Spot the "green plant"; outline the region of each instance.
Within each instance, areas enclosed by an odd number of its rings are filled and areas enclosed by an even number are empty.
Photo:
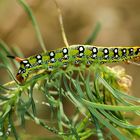
[[[11,54],[10,50],[9,50],[7,45],[1,40],[0,45],[1,50],[0,55],[1,61],[0,68],[7,70],[8,74],[13,81],[7,83],[3,85],[0,85],[0,135],[2,139],[8,139],[10,133],[12,132],[16,140],[18,140],[19,136],[17,132],[16,125],[15,121],[19,121],[21,126],[24,126],[27,119],[34,122],[55,134],[56,134],[62,139],[82,140],[87,139],[92,136],[97,136],[99,140],[108,139],[112,139],[114,136],[121,140],[130,139],[135,139],[136,137],[140,138],[140,126],[132,125],[129,121],[130,118],[128,118],[126,112],[132,112],[139,116],[140,106],[135,104],[140,102],[140,99],[129,95],[126,92],[130,89],[126,82],[131,82],[131,78],[127,75],[122,67],[116,67],[110,68],[104,65],[100,65],[96,64],[88,69],[83,66],[79,67],[70,67],[70,69],[66,71],[60,70],[57,72],[48,75],[45,71],[43,73],[37,74],[31,77],[31,79],[22,85],[18,84],[13,75],[14,68],[11,62],[5,56]],[[51,114],[50,119],[49,118],[45,120],[40,118],[38,114],[37,105],[38,100],[34,97],[35,92],[44,96],[46,102],[41,102],[50,110]],[[45,51],[44,44],[38,27],[34,16],[33,15],[31,10],[24,0],[18,0],[22,5],[29,16],[32,22],[43,50]],[[74,108],[70,116],[65,113],[65,105],[66,101],[70,103]],[[96,36],[99,26],[99,24],[91,36],[86,42],[86,43],[90,44]],[[16,67],[18,65],[15,63]],[[55,123],[53,122],[55,119]]]

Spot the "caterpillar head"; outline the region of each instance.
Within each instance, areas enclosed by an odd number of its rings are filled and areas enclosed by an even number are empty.
[[[16,78],[20,83],[24,83],[26,80],[28,76],[28,72],[26,72],[26,69],[21,67],[20,67],[16,76]]]
[[[25,82],[28,77],[28,71],[30,67],[31,69],[31,65],[27,59],[23,59],[25,60],[21,60],[20,63],[20,67],[16,76],[16,79],[21,83]]]
[[[16,76],[16,79],[21,83],[25,82],[27,78],[28,74],[26,71],[26,68],[24,63],[28,60],[24,59],[22,59],[22,58],[9,55],[7,57],[11,58],[9,59],[14,59],[18,62],[20,63],[20,67]]]
[[[16,59],[16,61],[20,62],[20,67],[16,76],[16,78],[20,83],[24,83],[26,80],[28,76],[27,66],[28,62],[28,60],[19,58],[19,57],[14,58]]]
[[[25,81],[25,79],[22,74],[17,73],[16,78],[20,83],[24,83]]]

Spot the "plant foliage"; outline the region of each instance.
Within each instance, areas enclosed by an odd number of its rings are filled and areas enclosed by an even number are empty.
[[[134,125],[130,123],[130,116],[128,119],[128,112],[131,112],[139,117],[140,113],[139,111],[140,109],[140,99],[129,95],[127,92],[129,91],[129,87],[128,82],[131,83],[131,78],[127,75],[122,67],[116,67],[110,68],[104,65],[100,65],[96,64],[88,69],[83,66],[79,67],[75,67],[71,66],[68,70],[64,71],[63,70],[59,70],[52,74],[48,74],[44,71],[31,77],[27,82],[21,85],[15,80],[13,72],[14,68],[12,62],[8,60],[6,56],[11,53],[7,45],[2,41],[0,43],[1,52],[0,53],[0,59],[1,61],[0,68],[6,70],[8,74],[12,81],[0,85],[0,137],[3,139],[7,139],[10,137],[14,137],[14,139],[19,140],[19,133],[16,127],[23,126],[24,128],[26,120],[32,121],[38,125],[55,134],[62,139],[69,140],[84,140],[89,138],[93,136],[98,138],[100,140],[117,138],[121,140],[140,138],[140,125]],[[38,37],[43,50],[45,50],[41,35],[35,19],[30,8],[24,0],[18,0],[28,14],[32,22]],[[39,117],[37,106],[38,106],[38,102],[41,102],[46,108],[50,110],[50,117],[44,119]],[[99,24],[97,27],[92,34],[92,36],[85,42],[91,43],[96,36],[99,29]],[[37,101],[35,93],[42,95],[45,101]],[[70,102],[71,106],[65,106],[66,102]],[[65,112],[69,109],[70,115]],[[14,66],[17,66],[16,62]]]

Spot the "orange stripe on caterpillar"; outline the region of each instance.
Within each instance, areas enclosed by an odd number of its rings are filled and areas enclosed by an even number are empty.
[[[12,59],[14,59],[18,62],[20,62],[24,60],[25,59],[19,58],[21,57],[9,56],[10,55],[6,56]]]

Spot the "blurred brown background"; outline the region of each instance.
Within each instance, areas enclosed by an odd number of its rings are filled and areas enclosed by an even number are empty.
[[[84,42],[90,34],[97,22],[101,22],[101,29],[94,44],[104,46],[121,46],[119,45],[127,46],[131,46],[140,45],[140,0],[116,0],[118,1],[110,0],[63,0],[57,0],[58,3],[62,11],[64,24],[67,37],[70,44],[79,44]],[[26,57],[42,51],[40,47],[32,25],[27,15],[19,4],[16,0],[0,0],[0,38],[6,42],[10,47],[19,47],[22,51]],[[55,5],[52,0],[26,0],[32,8],[38,22],[44,41],[46,45],[47,49],[53,49],[58,48],[64,46],[63,40],[62,40],[60,28],[58,20],[58,14]],[[139,88],[140,74],[140,67],[133,65],[129,65],[123,64],[126,68],[127,72],[133,76],[133,93],[139,96],[140,86]]]
[[[57,0],[58,3],[62,11],[64,25],[69,44],[79,44],[84,42],[91,33],[97,22],[101,22],[101,29],[94,44],[94,45],[107,46],[133,46],[140,45],[140,0],[78,0]],[[26,57],[42,51],[39,44],[32,25],[27,15],[23,9],[16,0],[0,0],[0,38],[6,42],[10,47],[19,47],[22,51]],[[26,0],[32,8],[38,22],[44,41],[46,45],[47,49],[53,49],[58,48],[64,46],[64,44],[61,36],[61,32],[58,20],[58,14],[55,5],[52,0]],[[134,95],[140,97],[140,88],[139,84],[140,80],[140,67],[133,65],[128,65],[124,64],[120,64],[125,67],[128,74],[129,74],[133,77],[132,92]]]

